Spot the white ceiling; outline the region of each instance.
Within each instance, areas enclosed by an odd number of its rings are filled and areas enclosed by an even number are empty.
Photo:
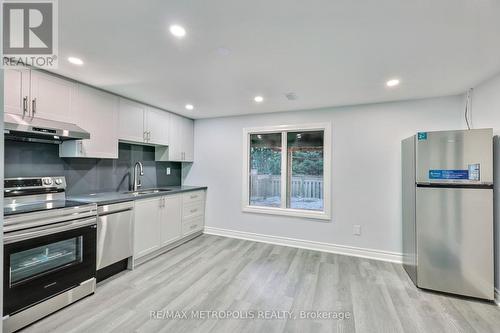
[[[60,67],[58,73],[114,92],[194,118],[249,114],[408,99],[457,94],[500,71],[500,0],[376,0],[251,0],[172,1],[158,0],[59,0]],[[187,35],[182,41],[170,35],[168,28],[173,22],[186,27]],[[84,66],[78,67],[65,62],[67,56],[78,56],[86,62]],[[401,78],[401,86],[391,89],[385,87],[385,80],[394,77]],[[283,94],[293,91],[299,98],[294,101],[287,100]],[[252,98],[260,93],[265,99],[264,103],[256,104]],[[188,111],[183,108],[186,103],[194,104],[196,110]]]

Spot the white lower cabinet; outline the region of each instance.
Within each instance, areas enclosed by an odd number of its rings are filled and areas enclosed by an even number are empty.
[[[134,261],[140,258],[153,253],[189,235],[203,230],[204,226],[204,190],[179,194],[175,194],[149,199],[135,200],[134,240]]]
[[[160,248],[160,222],[162,197],[158,197],[156,198],[139,200],[135,201],[134,214],[134,257],[139,258],[152,252]]]
[[[204,189],[199,191],[187,192],[182,195],[182,233],[184,237],[195,232],[201,231],[204,229],[205,197],[205,193]]]
[[[185,237],[186,236],[195,232],[202,231],[204,226],[204,220],[203,216],[200,216],[195,218],[184,220],[183,219],[182,228],[182,233]]]
[[[172,242],[178,240],[182,235],[181,225],[182,217],[182,195],[173,195],[171,196],[166,196],[164,199],[164,206],[162,210],[162,214],[160,226],[161,228],[161,246],[167,245]]]

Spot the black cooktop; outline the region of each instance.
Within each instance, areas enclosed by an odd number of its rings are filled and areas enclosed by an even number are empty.
[[[4,216],[35,212],[42,211],[47,211],[59,209],[68,208],[87,205],[87,203],[69,200],[54,200],[50,201],[44,201],[28,203],[11,204],[4,207]]]

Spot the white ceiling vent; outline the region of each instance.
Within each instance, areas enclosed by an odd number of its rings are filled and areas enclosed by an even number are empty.
[[[288,100],[292,101],[297,100],[298,97],[297,96],[294,92],[288,92],[290,93],[286,93],[285,96]]]

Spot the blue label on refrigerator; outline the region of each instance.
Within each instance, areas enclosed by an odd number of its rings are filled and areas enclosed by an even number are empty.
[[[418,132],[417,136],[419,141],[426,140],[427,140],[427,132]]]
[[[467,170],[429,170],[429,179],[434,180],[468,180],[469,178],[469,171]]]

